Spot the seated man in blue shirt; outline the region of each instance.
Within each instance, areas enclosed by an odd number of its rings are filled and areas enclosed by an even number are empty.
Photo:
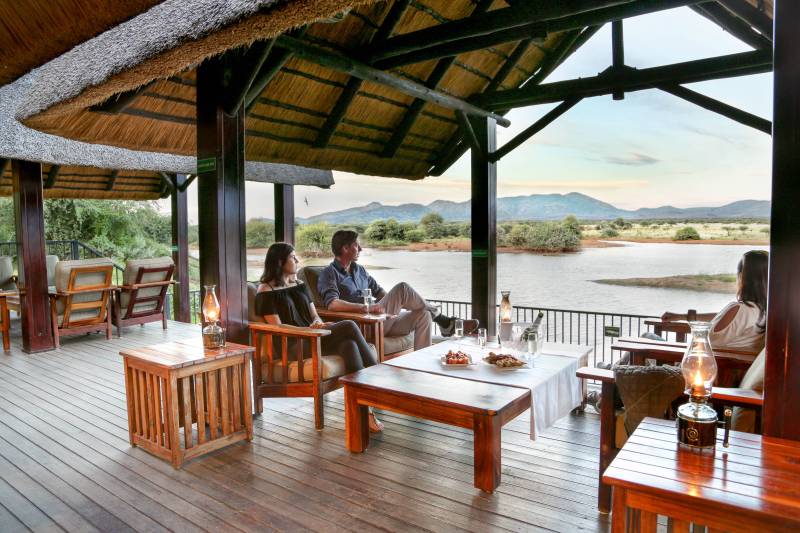
[[[439,309],[427,303],[411,286],[404,282],[399,283],[387,292],[356,262],[362,249],[356,232],[348,230],[339,230],[334,233],[331,244],[335,259],[322,271],[318,281],[318,291],[327,309],[334,311],[385,313],[393,316],[384,322],[385,334],[392,336],[402,336],[414,331],[414,349],[417,350],[431,345],[431,329],[432,321],[437,323],[443,336],[450,336],[454,333],[455,318],[442,315]],[[377,302],[367,310],[363,300],[363,289],[370,289]],[[463,321],[465,333],[469,333],[478,327],[478,320],[468,319]]]

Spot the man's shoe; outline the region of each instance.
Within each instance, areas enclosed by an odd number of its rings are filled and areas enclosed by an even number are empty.
[[[455,322],[458,318],[456,317],[445,316],[440,314],[440,315],[433,319],[439,325],[441,336],[448,337],[452,336],[455,330]],[[479,325],[479,321],[476,319],[463,319],[464,331],[464,335],[467,335],[475,331]]]

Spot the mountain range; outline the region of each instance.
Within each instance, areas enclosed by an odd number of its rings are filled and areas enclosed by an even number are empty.
[[[743,200],[716,207],[679,208],[671,206],[625,210],[580,193],[574,192],[566,194],[536,194],[525,196],[497,198],[497,220],[559,220],[569,215],[573,215],[582,220],[606,220],[621,217],[627,219],[655,219],[688,218],[695,219],[768,218],[770,214],[770,202],[761,200]],[[470,217],[470,201],[458,202],[436,200],[427,205],[412,203],[393,206],[374,202],[363,206],[329,212],[298,220],[303,223],[327,222],[337,224],[357,223],[366,224],[376,220],[394,219],[400,222],[416,222],[429,213],[438,213],[447,221],[467,221]]]

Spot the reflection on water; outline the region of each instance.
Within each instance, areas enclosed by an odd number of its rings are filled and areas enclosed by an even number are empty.
[[[769,249],[763,246],[717,245],[655,243],[627,243],[623,247],[588,248],[579,253],[549,256],[523,253],[498,255],[498,290],[510,290],[512,304],[592,311],[611,311],[621,313],[659,315],[666,310],[679,311],[694,308],[701,312],[715,312],[733,299],[734,295],[659,288],[625,287],[592,283],[596,279],[642,277],[659,277],[675,275],[733,273],[742,254],[751,249]],[[368,249],[362,253],[361,263],[385,268],[370,271],[377,281],[387,289],[401,281],[409,282],[427,298],[466,301],[470,300],[470,254],[463,252],[431,252],[387,251]],[[256,279],[260,273],[252,269],[247,279]]]

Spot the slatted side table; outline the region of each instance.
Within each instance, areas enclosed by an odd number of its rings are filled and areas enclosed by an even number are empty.
[[[157,456],[170,461],[176,469],[185,461],[242,440],[252,440],[253,431],[250,386],[251,382],[250,363],[254,347],[230,343],[223,348],[210,350],[203,348],[199,334],[197,339],[165,343],[152,346],[121,351],[124,363],[130,441],[131,445],[142,447]]]
[[[612,532],[617,533],[628,531],[656,532],[658,515],[669,517],[672,532],[689,533],[692,524],[706,526],[709,532],[800,532],[800,492],[797,487],[800,476],[800,442],[772,438],[732,431],[729,449],[722,446],[720,432],[716,449],[701,452],[680,447],[677,443],[675,423],[647,417],[636,429],[603,475],[603,481],[613,486]]]

